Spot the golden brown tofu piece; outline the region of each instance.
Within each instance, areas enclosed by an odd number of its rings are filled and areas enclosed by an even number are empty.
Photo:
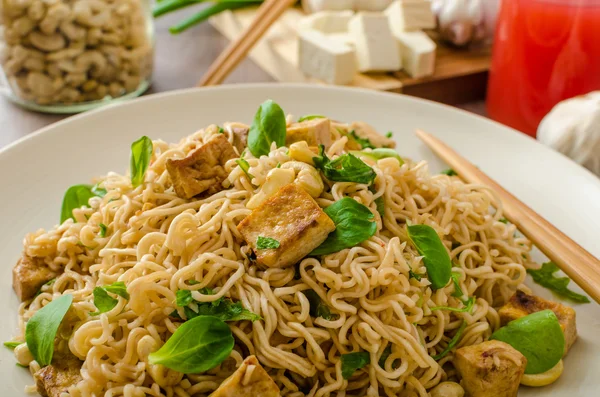
[[[379,133],[370,125],[364,122],[353,122],[347,128],[347,132],[349,140],[345,147],[349,150],[360,150],[364,148],[353,136],[355,134],[357,138],[369,140],[370,145],[376,148],[395,148],[396,144],[394,140],[390,139]]]
[[[255,356],[250,356],[245,359],[241,365],[231,376],[224,380],[216,391],[212,393],[209,397],[280,397],[280,390],[258,361]]]
[[[459,374],[462,378],[462,384],[469,397],[516,397],[521,379],[526,368],[527,360],[521,353],[508,344],[500,341],[492,340],[480,344],[463,347],[457,350],[453,362]]]
[[[245,124],[237,122],[231,122],[229,123],[225,123],[225,128],[231,131],[233,138],[233,145],[237,150],[239,155],[246,149],[249,131],[249,126]]]
[[[327,216],[310,195],[296,184],[289,184],[280,189],[277,193],[258,207],[239,224],[237,228],[256,255],[258,263],[268,267],[282,268],[293,265],[299,261],[322,243],[335,228],[334,222]],[[279,242],[279,248],[273,249],[257,249],[257,240],[259,236],[271,238]]]
[[[82,362],[74,356],[70,354],[69,355],[57,356],[52,359],[52,364],[42,368],[34,374],[38,393],[44,397],[60,397],[62,393],[66,393],[68,388],[78,383],[82,378],[80,371],[82,366]]]
[[[225,163],[231,159],[237,157],[233,147],[229,142],[224,134],[217,134],[209,141],[183,159],[168,159],[166,165],[167,169],[172,181],[177,195],[182,198],[188,199],[205,192],[209,195],[214,194],[222,190],[222,182],[228,175],[224,167]]]
[[[498,311],[502,325],[506,325],[509,322],[536,312],[548,309],[552,310],[557,317],[565,336],[565,347],[564,356],[566,354],[577,338],[576,317],[576,313],[574,309],[556,302],[549,301],[539,297],[526,294],[522,291],[518,290],[511,298],[508,303]]]
[[[309,146],[316,147],[322,144],[327,148],[331,145],[331,141],[330,120],[325,118],[316,118],[318,119],[307,120],[297,123],[293,123],[287,128],[286,139],[286,146],[290,146],[294,142],[306,141]]]
[[[54,271],[44,262],[43,258],[33,257],[23,254],[13,269],[13,288],[20,300],[23,301],[33,298],[43,285],[60,274]]]

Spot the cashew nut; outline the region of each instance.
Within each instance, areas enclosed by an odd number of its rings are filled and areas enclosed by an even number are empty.
[[[69,86],[74,87],[78,87],[84,83],[87,79],[87,75],[84,73],[70,73],[65,77],[65,81]]]
[[[71,14],[71,10],[69,6],[63,3],[56,3],[49,8],[45,16],[39,25],[40,30],[44,33],[49,35],[55,33],[58,27],[61,22],[68,19]]]
[[[45,67],[45,63],[43,59],[37,58],[27,58],[23,64],[23,67],[29,70],[34,71],[43,71]]]
[[[20,17],[13,21],[11,28],[13,33],[20,36],[25,36],[31,32],[35,27],[35,22],[26,15]]]
[[[29,33],[29,38],[33,46],[41,50],[48,51],[48,52],[57,51],[63,49],[66,45],[66,39],[61,34],[57,33],[46,35],[36,31]]]
[[[75,24],[69,20],[64,20],[59,24],[59,29],[69,40],[74,41],[79,41],[85,39],[87,33],[86,29]]]
[[[85,43],[81,42],[72,42],[68,48],[57,51],[46,55],[46,59],[49,61],[56,61],[66,59],[72,59],[82,54],[85,50]]]
[[[289,148],[289,156],[294,160],[300,161],[314,166],[313,158],[318,155],[310,149],[306,141],[300,141],[291,144]]]
[[[102,53],[96,50],[90,50],[80,55],[76,58],[75,63],[77,70],[81,72],[87,72],[93,69],[93,73],[97,75],[101,75],[104,71],[107,65],[107,60],[102,54]]]
[[[432,389],[430,393],[431,397],[462,397],[466,394],[464,390],[458,383],[452,382],[442,382],[433,389]]]
[[[29,7],[27,11],[27,13],[28,17],[34,21],[37,21],[42,20],[46,12],[46,8],[44,4],[41,0],[34,0]]]
[[[324,189],[324,185],[319,173],[314,167],[306,163],[298,161],[290,161],[281,165],[281,169],[288,170],[294,170],[296,177],[294,182],[314,198],[320,197]]]
[[[110,10],[107,4],[100,0],[80,0],[73,5],[73,12],[75,21],[85,26],[96,27],[100,27],[107,24],[110,20]]]
[[[92,45],[90,46],[95,46],[99,44],[102,36],[102,29],[98,28],[92,28],[88,30],[87,35],[87,44]]]
[[[33,93],[42,97],[48,97],[52,95],[65,84],[62,78],[51,79],[48,75],[37,72],[30,72],[27,77],[27,84],[29,89]]]
[[[245,206],[250,209],[255,209],[272,196],[281,188],[293,182],[295,173],[292,169],[274,168],[268,173],[265,181],[262,186],[260,191],[251,198]]]
[[[82,90],[85,92],[90,92],[94,90],[98,87],[98,82],[94,80],[89,80],[82,85]]]

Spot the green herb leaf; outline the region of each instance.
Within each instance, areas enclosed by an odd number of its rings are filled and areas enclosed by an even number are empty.
[[[36,297],[41,294],[43,286],[50,286],[54,284],[56,280],[56,278],[54,278],[50,280],[43,284],[40,288],[36,293],[34,297]]]
[[[327,305],[323,303],[318,294],[313,290],[304,290],[303,292],[309,301],[310,305],[310,315],[314,317],[321,317],[327,320],[333,321],[338,319],[339,315],[332,313],[330,309]]]
[[[194,301],[192,294],[190,290],[178,290],[176,293],[176,302],[177,306],[182,307],[188,306],[188,305]]]
[[[407,227],[408,231],[408,235],[410,239],[423,259],[432,288],[435,290],[442,288],[447,284],[451,277],[452,264],[448,253],[437,233],[433,228],[427,225],[412,225]]]
[[[271,100],[267,100],[259,107],[249,131],[248,142],[248,147],[252,154],[257,158],[263,155],[267,155],[270,151],[271,143],[275,142],[278,147],[284,146],[286,137],[286,122],[285,115],[280,106]]]
[[[525,374],[537,374],[545,372],[554,367],[563,358],[565,339],[558,320],[553,311],[549,310],[543,310],[512,321],[492,334],[491,339],[502,341],[509,344],[524,355],[527,359],[527,366],[525,370]]]
[[[403,159],[400,156],[395,150],[387,148],[377,148],[369,151],[351,151],[349,152],[357,156],[363,155],[377,160],[385,158],[396,158],[402,166],[404,163]]]
[[[374,215],[367,207],[348,197],[345,197],[324,209],[324,212],[334,221],[336,228],[321,245],[311,252],[311,256],[324,255],[337,252],[343,249],[353,247],[368,239],[376,233],[377,225],[374,221]]]
[[[75,220],[72,213],[74,209],[85,207],[89,207],[89,199],[98,196],[98,190],[93,191],[93,185],[81,184],[72,186],[67,190],[63,199],[61,211],[61,224],[68,219],[71,218]]]
[[[223,134],[225,131],[222,127],[218,126],[218,132],[219,134]]]
[[[382,368],[384,368],[386,360],[391,354],[391,344],[388,344],[382,353],[378,362],[379,366]]]
[[[238,165],[250,180],[251,180],[255,177],[253,175],[249,173],[250,166],[248,162],[244,158],[240,158],[235,160]]]
[[[193,299],[191,291],[187,290],[178,290],[176,294],[176,302],[178,306],[183,307],[187,320],[201,316],[212,316],[218,318],[223,321],[238,321],[245,320],[256,321],[261,319],[260,316],[244,308],[240,302],[232,302],[231,300],[221,298],[211,302],[198,302]],[[204,295],[214,295],[213,289],[208,288],[203,288],[198,291]],[[196,302],[197,307],[196,311],[189,306],[192,302]]]
[[[447,169],[439,173],[442,174],[444,174],[450,176],[457,176],[458,174],[452,169]]]
[[[362,368],[370,363],[370,356],[368,352],[353,352],[355,353],[343,354],[341,355],[342,369],[342,377],[345,379],[349,379],[353,375],[355,371]]]
[[[143,183],[145,174],[150,162],[153,151],[153,144],[151,139],[146,136],[144,136],[132,143],[131,147],[130,164],[131,181],[133,186],[136,187]]]
[[[555,277],[553,274],[560,270],[554,262],[548,262],[543,264],[541,268],[537,270],[533,269],[527,269],[527,273],[531,275],[534,281],[538,284],[552,291],[562,297],[577,303],[591,303],[587,296],[579,294],[568,289],[568,285],[571,280],[567,277]]]
[[[409,279],[413,278],[417,280],[417,281],[421,281],[422,277],[421,275],[415,273],[411,270],[409,270]]]
[[[299,118],[297,122],[301,122],[315,119],[326,118],[325,116],[316,114],[309,114],[311,115],[306,115]]]
[[[500,218],[498,221],[505,224],[507,224],[510,222],[505,218]]]
[[[451,275],[452,280],[454,285],[454,290],[451,295],[451,296],[459,298],[461,298],[464,294],[461,288],[459,283],[460,281],[461,274],[456,272],[452,272]]]
[[[94,304],[99,311],[91,313],[91,315],[98,315],[102,313],[105,313],[113,309],[118,303],[118,299],[114,298],[107,293],[109,292],[115,294],[129,300],[129,294],[127,293],[125,284],[122,282],[116,282],[109,285],[95,287],[93,291],[94,299]]]
[[[430,308],[431,311],[440,310],[446,310],[456,312],[466,312],[471,313],[472,310],[474,306],[475,301],[475,297],[470,297],[467,301],[463,302],[465,306],[462,308],[457,308],[445,306],[439,306]]]
[[[234,346],[234,339],[228,325],[220,319],[209,316],[199,316],[182,324],[159,350],[149,355],[149,363],[154,364],[160,364],[171,369],[185,374],[205,372],[217,366],[229,356]]]
[[[108,292],[110,292],[120,296],[126,299],[127,299],[131,298],[127,292],[124,282],[115,282],[115,283],[108,285],[104,286],[103,288]]]
[[[450,341],[448,345],[442,352],[437,355],[432,357],[435,361],[439,360],[447,355],[456,345],[459,342],[462,335],[467,325],[466,321],[463,321],[463,322],[457,331],[454,336]]]
[[[385,201],[383,196],[381,196],[376,199],[375,200],[376,207],[379,214],[380,214],[381,218],[384,218],[385,216]]]
[[[21,342],[9,341],[8,342],[4,342],[4,346],[10,349],[14,349],[18,346],[24,343],[25,342]]]
[[[99,235],[99,237],[105,237],[107,232],[107,226],[102,223],[100,223],[99,226],[100,230]]]
[[[94,193],[94,195],[99,197],[103,197],[107,194],[107,190],[103,188],[100,187],[99,184],[95,184],[91,189],[92,193]]]
[[[392,138],[393,134],[393,132],[391,131],[389,131],[384,135],[388,138]]]
[[[270,237],[258,236],[256,244],[258,250],[259,249],[276,249],[280,247],[280,242]]]
[[[25,337],[28,348],[35,359],[39,363],[42,368],[51,364],[54,350],[54,342],[57,331],[64,317],[72,304],[73,299],[72,295],[67,294],[55,299],[42,308],[37,311],[27,323],[26,328]]]
[[[370,184],[374,181],[376,174],[374,170],[361,160],[352,154],[345,154],[332,161],[328,158],[324,152],[324,148],[320,144],[320,155],[312,159],[318,169],[321,169],[323,173],[329,180],[333,181],[350,182]]]
[[[376,146],[375,146],[371,143],[369,139],[358,136],[354,130],[353,130],[349,132],[349,136],[355,141],[364,149],[368,148],[372,149],[376,149]]]

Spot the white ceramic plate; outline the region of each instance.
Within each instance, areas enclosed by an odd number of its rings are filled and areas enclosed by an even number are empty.
[[[437,135],[599,258],[600,180],[576,164],[519,133],[480,117],[449,107],[405,96],[353,89],[298,85],[240,85],[174,92],[151,96],[74,117],[48,127],[0,151],[0,251],[2,262],[0,277],[0,341],[9,340],[16,330],[18,301],[11,287],[11,270],[21,251],[24,234],[42,227],[49,228],[58,222],[63,194],[70,185],[89,182],[93,176],[102,175],[111,170],[123,172],[127,169],[131,142],[143,135],[172,142],[208,124],[229,121],[250,122],[259,104],[269,97],[279,103],[286,112],[296,115],[319,113],[341,121],[363,120],[371,123],[381,131],[393,131],[401,155],[429,161],[434,172],[446,168],[412,133],[418,127]],[[600,307],[593,303],[577,306],[579,339],[565,360],[565,373],[554,386],[538,389],[521,388],[520,396],[597,396],[599,382],[597,373],[600,368]],[[24,397],[23,387],[33,382],[27,371],[16,366],[14,358],[8,348],[0,351],[0,396]],[[552,297],[546,290],[534,288],[541,296]]]

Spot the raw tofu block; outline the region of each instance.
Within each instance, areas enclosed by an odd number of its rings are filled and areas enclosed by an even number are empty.
[[[432,11],[430,1],[422,0],[396,0],[384,11],[389,19],[389,23],[391,28],[394,33],[399,33],[405,31],[425,29],[434,29],[436,26],[436,18]]]
[[[303,0],[302,3],[304,10],[308,13],[314,13],[319,11],[330,10],[351,10],[354,8],[355,0]]]
[[[468,396],[473,397],[517,397],[519,385],[527,364],[527,359],[518,351],[504,342],[493,340],[474,345],[463,347],[457,350],[453,362],[462,379],[462,384]]]
[[[240,366],[232,375],[222,382],[218,389],[209,396],[211,397],[280,397],[280,390],[272,379],[260,364],[255,356],[253,355],[246,358]]]
[[[392,2],[392,0],[355,0],[354,4],[355,10],[360,11],[382,11],[386,9]]]
[[[401,56],[404,69],[412,78],[420,78],[433,75],[435,70],[436,50],[436,45],[434,41],[430,39],[428,35],[421,31],[414,31],[410,32],[404,32],[394,33]]]
[[[321,144],[328,148],[331,144],[330,120],[326,118],[316,118],[318,119],[307,120],[297,123],[293,123],[287,128],[286,137],[286,146],[290,146],[294,142],[306,141],[309,147],[311,146],[316,147]]]
[[[55,355],[51,364],[38,370],[34,375],[38,392],[41,396],[52,397],[59,397],[64,395],[71,386],[75,385],[83,379],[80,372],[82,365],[82,361],[70,354],[65,356]]]
[[[245,218],[241,221],[237,228],[245,240],[255,253],[257,262],[266,268],[281,268],[291,266],[298,262],[320,245],[335,228],[335,224],[324,212],[307,192],[297,185],[293,183],[282,188],[272,197],[255,209]],[[258,249],[257,244],[258,237],[267,237],[279,241],[279,247]]]
[[[301,70],[306,74],[332,84],[347,84],[352,81],[357,71],[356,58],[354,49],[349,46],[327,37],[326,35],[316,31],[301,31],[299,35],[299,65]]]
[[[393,71],[401,69],[401,61],[397,44],[391,32],[386,18],[383,14],[373,13],[361,13],[354,16],[349,23],[349,31],[354,41],[359,70],[362,72],[379,71]]]
[[[303,18],[300,22],[299,30],[315,30],[325,34],[329,34],[348,33],[348,24],[354,13],[348,10],[346,11],[321,11]]]
[[[498,311],[502,325],[506,325],[509,322],[536,312],[549,309],[554,312],[558,319],[565,336],[565,349],[564,354],[565,356],[577,338],[576,317],[576,313],[574,309],[568,306],[555,302],[550,301],[536,296],[529,295],[519,290],[511,297],[508,303]]]

